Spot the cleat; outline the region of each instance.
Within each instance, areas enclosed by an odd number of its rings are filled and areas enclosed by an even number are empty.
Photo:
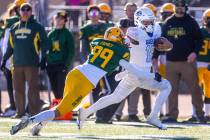
[[[162,130],[166,130],[167,128],[164,124],[163,125],[159,119],[154,117],[155,118],[153,118],[149,116],[147,119],[147,123],[156,127]]]
[[[32,136],[39,136],[40,134],[39,133],[43,127],[44,126],[42,122],[41,122],[37,124],[31,129],[31,132]]]
[[[83,124],[85,120],[83,114],[83,110],[84,112],[83,108],[80,108],[78,111],[77,125],[79,130],[82,129]]]
[[[10,129],[10,134],[13,135],[17,133],[18,131],[23,129],[28,126],[28,125],[30,121],[28,117],[26,116],[22,118],[20,122],[13,126],[12,127],[11,131]]]

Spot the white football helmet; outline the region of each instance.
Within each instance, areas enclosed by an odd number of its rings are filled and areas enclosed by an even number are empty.
[[[137,9],[135,13],[134,14],[134,19],[135,25],[141,28],[147,32],[149,33],[153,33],[154,29],[154,25],[155,17],[153,11],[146,7],[142,7],[138,9]],[[146,25],[144,24],[144,21],[150,21],[153,23]]]

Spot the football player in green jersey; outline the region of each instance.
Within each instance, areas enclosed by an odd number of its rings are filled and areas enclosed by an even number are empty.
[[[64,114],[71,111],[79,105],[84,97],[90,93],[91,91],[97,84],[102,77],[108,73],[112,72],[118,65],[119,67],[119,62],[124,60],[126,63],[129,58],[130,54],[129,50],[125,44],[124,46],[124,33],[117,27],[110,27],[106,32],[103,39],[97,39],[91,42],[91,47],[93,48],[89,56],[87,61],[83,64],[78,66],[68,73],[65,84],[64,91],[64,96],[62,100],[56,107],[46,111],[44,111],[36,115],[29,118],[23,118],[18,124],[14,125],[10,131],[12,135],[16,133],[30,124],[35,123],[39,123],[36,125],[37,131],[36,135],[43,126],[43,122],[50,120],[53,120],[54,118]]]
[[[203,84],[203,89],[205,98],[204,99],[204,108],[205,114],[204,114],[207,120],[210,120],[210,84],[210,9],[207,9],[203,14],[203,25],[204,25],[201,29],[201,30],[203,37],[203,44],[202,48],[199,53],[197,59],[198,72],[199,82],[200,85]]]
[[[81,28],[81,50],[80,48],[81,54],[80,53],[81,59],[82,64],[86,59],[89,54],[91,49],[90,44],[91,41],[96,38],[103,38],[105,31],[108,27],[112,27],[114,25],[112,22],[106,21],[110,19],[104,18],[103,19],[104,15],[106,15],[110,16],[111,12],[111,8],[106,4],[102,3],[97,6],[98,5],[90,5],[87,9],[87,14],[89,19],[88,23]],[[96,102],[101,96],[106,95],[112,92],[112,90],[116,87],[118,82],[117,83],[114,79],[115,73],[117,73],[117,70],[110,74],[105,76],[101,79],[96,87],[93,91],[92,94],[92,98],[93,102]],[[96,123],[111,123],[110,121],[116,109],[114,108],[118,108],[118,106],[114,107],[110,106],[112,107],[104,109],[103,110],[96,113]],[[87,106],[90,103],[86,103]]]

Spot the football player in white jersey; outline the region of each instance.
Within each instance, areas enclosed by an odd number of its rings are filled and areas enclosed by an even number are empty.
[[[134,15],[136,27],[130,27],[127,32],[127,36],[131,41],[131,48],[130,52],[131,56],[130,59],[130,63],[135,66],[135,69],[131,67],[122,61],[120,61],[120,65],[126,69],[126,71],[118,75],[115,79],[122,79],[119,84],[115,90],[113,94],[103,97],[87,109],[80,108],[79,111],[78,121],[78,125],[79,129],[81,128],[83,123],[88,116],[93,113],[103,108],[112,104],[118,103],[128,96],[130,93],[138,87],[150,90],[159,92],[157,97],[153,108],[150,114],[147,118],[148,123],[157,127],[160,129],[167,129],[167,127],[161,123],[158,117],[158,114],[164,102],[166,101],[171,90],[171,85],[166,79],[162,79],[160,75],[157,72],[157,67],[153,67],[154,74],[149,72],[152,65],[152,55],[154,48],[154,42],[156,38],[160,37],[161,33],[161,29],[159,25],[154,23],[155,17],[153,13],[149,8],[145,7],[141,7],[136,11]]]

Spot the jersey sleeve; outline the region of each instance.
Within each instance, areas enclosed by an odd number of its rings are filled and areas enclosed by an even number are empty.
[[[128,36],[136,41],[139,41],[139,36],[137,27],[129,27],[126,34]]]
[[[154,29],[155,34],[155,38],[157,38],[161,37],[162,32],[161,27],[158,23],[155,23],[155,31]]]
[[[90,44],[91,49],[92,49],[99,44],[100,40],[101,39],[97,39],[93,40]]]
[[[130,50],[125,46],[120,46],[123,47],[122,51],[123,49],[122,54],[122,59],[126,59],[124,60],[129,61],[130,59]]]

